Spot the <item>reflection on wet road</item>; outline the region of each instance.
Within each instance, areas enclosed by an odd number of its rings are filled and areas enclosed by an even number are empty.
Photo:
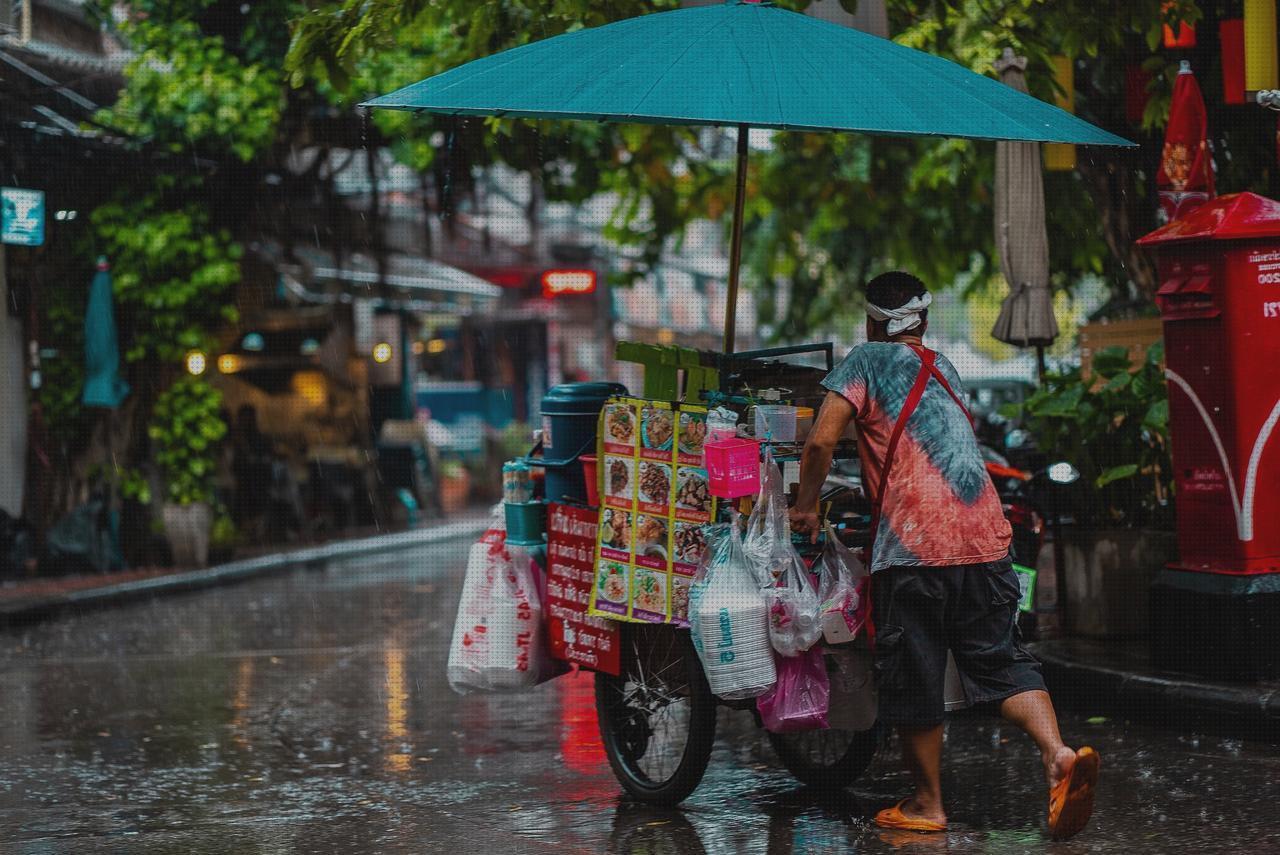
[[[1275,808],[1280,748],[1069,716],[1063,724],[1068,741],[1093,743],[1105,758],[1102,801],[1089,832],[1069,844],[1047,844],[1042,834],[1043,794],[1037,757],[1024,737],[990,718],[960,718],[949,723],[946,784],[953,829],[939,837],[882,834],[868,816],[906,791],[891,747],[849,794],[816,794],[799,788],[777,764],[747,715],[722,711],[721,736],[708,777],[682,811],[647,809],[622,801],[598,743],[590,678],[566,677],[521,696],[455,696],[444,681],[444,663],[466,548],[454,543],[378,556],[0,633],[0,851],[24,853],[95,852],[303,853],[358,852],[752,852],[1175,852],[1280,851],[1280,817]]]

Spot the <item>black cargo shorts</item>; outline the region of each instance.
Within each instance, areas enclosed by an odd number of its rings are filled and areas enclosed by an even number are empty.
[[[872,576],[872,604],[875,629],[875,668],[879,682],[880,719],[889,724],[927,727],[942,723],[944,715],[944,681],[949,649],[953,654],[971,704],[998,702],[1022,692],[1045,689],[1038,661],[1022,646],[1017,625],[1020,588],[1009,557],[999,561],[979,564],[925,567],[904,566],[881,569]]]

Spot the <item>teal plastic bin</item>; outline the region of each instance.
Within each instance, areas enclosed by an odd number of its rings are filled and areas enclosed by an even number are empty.
[[[507,542],[516,545],[534,545],[543,543],[543,536],[545,532],[546,506],[544,502],[536,501],[525,503],[504,503],[507,533]]]

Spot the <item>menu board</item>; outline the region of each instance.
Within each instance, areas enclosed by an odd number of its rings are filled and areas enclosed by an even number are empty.
[[[602,483],[595,571],[589,614],[620,620],[687,626],[688,593],[699,561],[706,547],[702,527],[713,519],[716,503],[709,491],[703,456],[707,414],[705,407],[629,398],[610,399],[601,412],[597,448]]]
[[[594,509],[552,503],[548,505],[547,622],[552,657],[579,664],[590,669],[617,675],[620,671],[619,627],[616,623],[588,616],[587,609],[593,582],[593,560],[596,547],[598,516]]]

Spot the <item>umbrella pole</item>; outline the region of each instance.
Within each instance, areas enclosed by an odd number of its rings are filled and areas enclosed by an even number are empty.
[[[1046,373],[1045,350],[1044,346],[1040,345],[1036,347],[1038,375],[1039,382],[1043,385]]]
[[[724,354],[734,353],[735,345],[736,309],[740,274],[743,216],[746,176],[748,157],[748,142],[749,130],[747,124],[738,125],[736,176],[736,181],[731,239],[729,279],[725,313]]]

